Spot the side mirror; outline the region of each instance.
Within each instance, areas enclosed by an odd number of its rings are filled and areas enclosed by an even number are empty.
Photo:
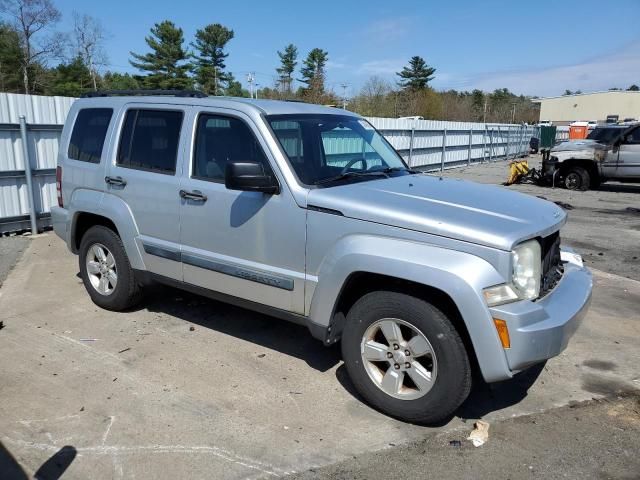
[[[279,186],[276,180],[272,176],[265,173],[263,164],[255,162],[231,162],[226,164],[225,175],[225,185],[227,189],[233,190],[262,192],[268,194],[279,194]]]
[[[624,140],[623,137],[619,137],[613,142],[612,146],[612,150],[614,154],[615,153],[618,151]]]

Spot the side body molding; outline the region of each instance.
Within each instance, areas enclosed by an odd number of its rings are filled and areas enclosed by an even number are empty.
[[[449,295],[456,305],[469,332],[482,373],[487,381],[498,378],[503,379],[509,368],[489,311],[482,296],[482,289],[488,286],[498,284],[504,281],[492,265],[480,258],[471,254],[421,243],[368,235],[352,235],[343,238],[337,242],[321,263],[317,276],[318,280],[311,303],[309,321],[325,328],[330,326],[336,302],[345,283],[352,273],[365,272],[390,276],[408,280],[439,289]]]

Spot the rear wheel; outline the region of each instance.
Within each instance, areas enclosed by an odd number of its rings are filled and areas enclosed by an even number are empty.
[[[118,235],[107,227],[98,225],[89,228],[82,238],[79,251],[79,266],[82,279],[86,289],[94,303],[105,309],[117,311],[125,310],[137,304],[141,298],[141,289],[136,279],[121,241]]]
[[[380,291],[367,294],[358,300],[349,311],[342,338],[342,353],[346,368],[358,392],[374,407],[385,413],[402,420],[423,424],[434,423],[448,417],[468,396],[471,385],[471,370],[466,350],[460,336],[448,318],[436,307],[423,300],[397,292]]]
[[[570,190],[575,190],[584,191],[588,190],[591,181],[590,176],[587,170],[581,167],[572,167],[564,174],[564,183],[566,188]]]

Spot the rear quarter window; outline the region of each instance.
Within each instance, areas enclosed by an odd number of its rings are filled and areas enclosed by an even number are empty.
[[[75,121],[70,140],[67,155],[69,159],[98,164],[100,161],[107,131],[113,114],[113,110],[108,108],[88,108],[79,111]]]

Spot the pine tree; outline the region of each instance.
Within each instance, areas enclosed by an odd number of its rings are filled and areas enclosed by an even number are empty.
[[[228,86],[229,80],[229,75],[223,70],[226,68],[225,61],[228,54],[224,52],[225,45],[234,37],[234,32],[222,25],[217,23],[208,25],[202,29],[197,30],[195,37],[196,41],[190,45],[196,49],[197,53],[194,57],[196,61],[195,70],[196,80],[201,89],[206,93],[216,95],[223,94],[224,88],[221,84]]]
[[[183,47],[184,39],[182,29],[175,26],[173,22],[166,20],[160,23],[156,23],[151,30],[151,34],[144,39],[152,51],[143,55],[130,52],[131,56],[136,60],[130,60],[131,65],[148,74],[141,77],[143,87],[151,89],[187,89],[192,87],[193,81],[188,75],[191,66],[187,61],[189,54]]]
[[[303,90],[304,94],[312,101],[317,101],[324,93],[325,68],[329,53],[319,48],[315,48],[309,52],[307,57],[304,61],[301,70],[302,79],[299,80],[307,86]]]
[[[22,92],[24,88],[21,70],[22,68],[20,59],[22,55],[20,43],[20,38],[18,32],[8,24],[0,23],[0,91],[5,92],[13,92],[17,93]]]
[[[418,90],[425,89],[430,81],[433,80],[436,69],[427,65],[424,59],[419,56],[413,56],[410,60],[408,66],[404,67],[402,71],[396,74],[401,78],[399,84],[402,88],[412,90]]]
[[[132,76],[127,73],[122,74],[117,72],[113,72],[107,71],[104,75],[101,82],[102,84],[102,88],[109,90],[135,90],[140,88],[139,82]]]
[[[232,73],[227,73],[227,86],[224,91],[225,96],[240,97],[249,97],[249,92],[243,88],[241,83],[235,79]]]
[[[47,94],[54,95],[76,97],[93,88],[93,77],[90,69],[84,62],[81,56],[79,55],[67,63],[61,63],[56,68],[51,71],[51,83]]]
[[[291,93],[292,75],[297,65],[297,60],[298,50],[296,46],[292,44],[288,44],[285,48],[283,52],[277,51],[281,64],[276,70],[279,76],[279,83],[284,93]]]

